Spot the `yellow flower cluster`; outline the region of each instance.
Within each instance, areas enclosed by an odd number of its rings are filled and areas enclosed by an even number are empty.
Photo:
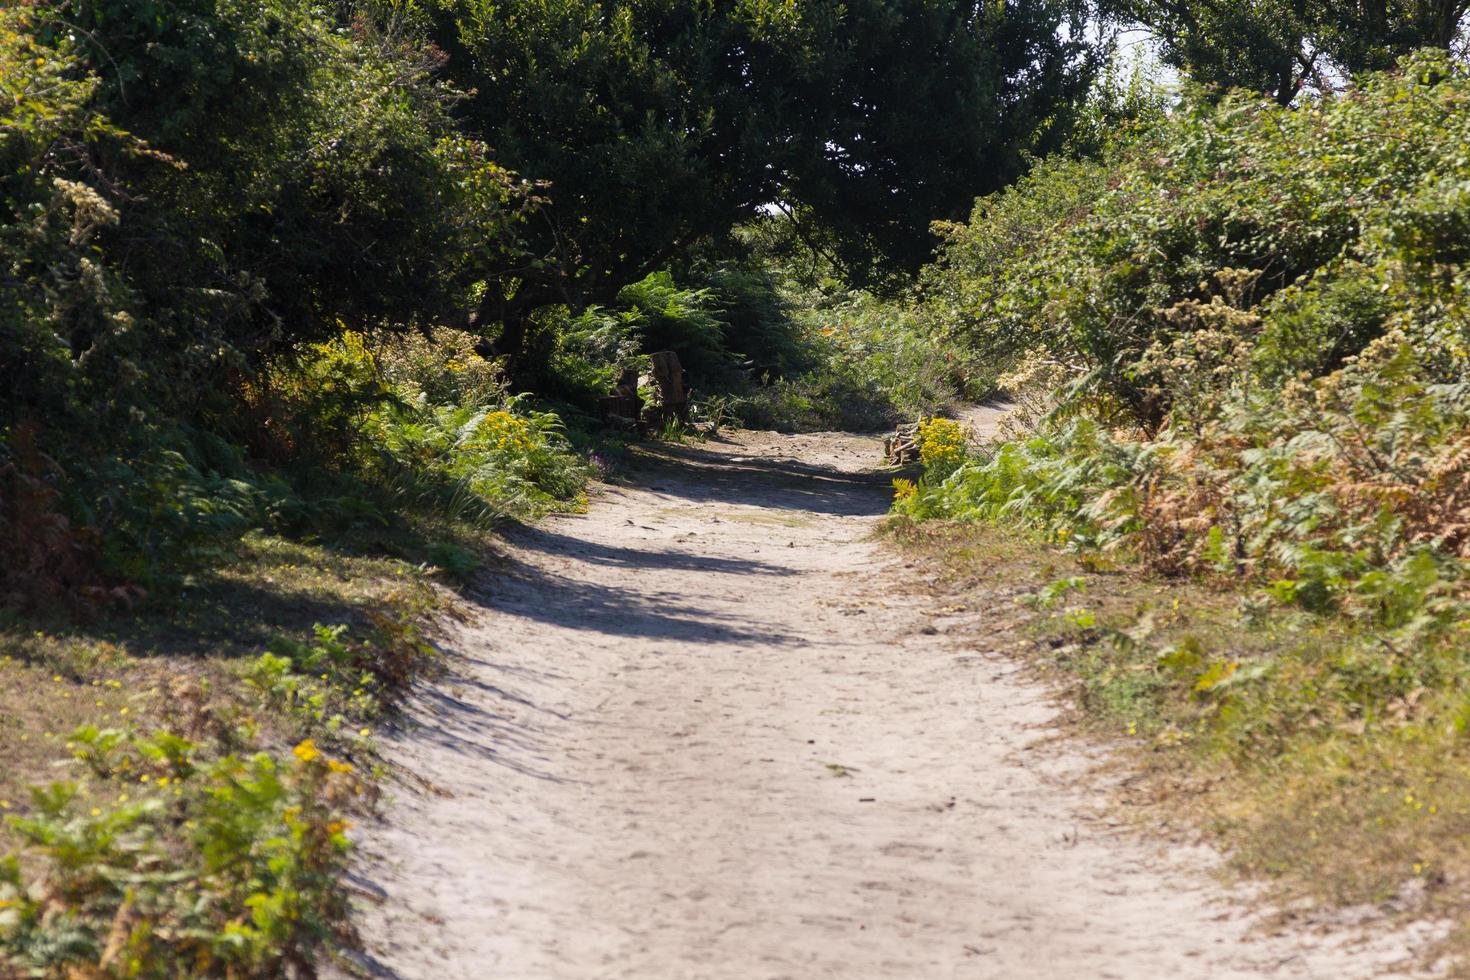
[[[529,452],[537,448],[537,434],[528,421],[503,410],[499,410],[486,415],[477,428],[476,433],[477,440],[502,451],[521,452]]]
[[[322,759],[330,772],[343,774],[353,772],[354,768],[350,763],[326,756],[319,748],[313,739],[307,738],[298,744],[293,750],[293,755],[304,764],[309,764]]]
[[[377,361],[364,334],[358,331],[344,329],[338,337],[330,341],[311,345],[311,349],[322,358],[356,366],[362,366],[375,371],[377,367]]]
[[[955,421],[938,417],[921,420],[917,436],[921,461],[926,468],[957,466],[964,459],[967,442],[963,428]]]

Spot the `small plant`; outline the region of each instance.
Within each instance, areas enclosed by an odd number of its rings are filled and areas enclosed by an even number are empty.
[[[1079,593],[1086,591],[1087,583],[1084,576],[1071,576],[1050,583],[1038,591],[1023,597],[1023,600],[1033,608],[1044,610],[1050,610],[1069,595],[1075,592]]]
[[[953,420],[937,417],[931,417],[920,421],[916,439],[925,473],[925,481],[932,485],[941,482],[955,471],[963,462],[966,456],[968,442],[963,428]]]
[[[690,430],[683,421],[676,417],[671,417],[664,420],[661,427],[655,435],[656,439],[660,441],[675,444],[683,443],[689,439]]]
[[[285,761],[264,753],[204,756],[204,748],[166,730],[147,737],[106,738],[115,750],[139,764],[112,770],[101,784],[55,783],[33,790],[31,813],[6,820],[22,843],[35,876],[27,880],[15,855],[0,863],[0,934],[6,963],[27,974],[114,977],[176,976],[181,963],[198,977],[263,978],[311,974],[323,942],[345,934],[346,901],[339,879],[348,846],[340,806],[362,791],[351,765],[328,757],[306,740]]]
[[[455,579],[463,580],[469,578],[481,565],[481,559],[474,551],[453,542],[432,542],[426,551],[429,561]]]
[[[731,408],[731,399],[727,396],[711,396],[700,400],[693,405],[694,417],[705,426],[704,433],[713,438],[718,437],[721,429],[735,421]]]
[[[279,636],[267,651],[246,667],[242,677],[268,703],[296,720],[301,733],[320,730],[329,735],[337,733],[347,721],[358,722],[377,717],[402,699],[416,678],[437,661],[438,651],[405,616],[374,612],[368,615],[368,629],[352,634],[345,625],[316,625],[311,639],[303,642]]]
[[[133,747],[133,740],[127,731],[116,728],[98,729],[95,725],[84,724],[71,733],[69,743],[72,747],[73,757],[84,764],[96,775],[104,778],[126,774],[137,769],[136,758],[130,752]]]
[[[917,437],[921,460],[927,472],[933,472],[941,479],[960,464],[965,456],[967,441],[963,428],[953,420],[937,417],[930,417],[920,421]]]

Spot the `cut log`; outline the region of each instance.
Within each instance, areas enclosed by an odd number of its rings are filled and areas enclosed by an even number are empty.
[[[907,465],[920,461],[920,448],[918,442],[919,425],[915,423],[899,426],[894,433],[884,437],[884,450],[885,464],[897,466]]]
[[[599,416],[603,424],[621,428],[636,428],[639,424],[643,409],[642,400],[639,394],[638,385],[639,376],[637,368],[625,368],[622,373],[611,395],[598,399]]]
[[[672,351],[659,351],[650,355],[652,377],[659,393],[659,405],[650,412],[653,423],[662,425],[675,418],[682,422],[688,422],[690,390],[685,387],[683,370],[676,353]]]

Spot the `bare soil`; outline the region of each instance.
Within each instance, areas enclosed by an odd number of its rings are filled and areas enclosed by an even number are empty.
[[[962,632],[897,584],[923,574],[873,537],[891,496],[873,437],[739,433],[728,440],[660,449],[622,485],[603,489],[585,516],[560,518],[514,534],[506,561],[471,590],[472,616],[450,625],[451,675],[420,692],[405,722],[386,736],[389,756],[409,773],[383,823],[360,829],[358,917],[374,975],[407,978],[956,978],[1346,978],[1401,975],[1422,933],[1283,932],[1210,874],[1218,858],[1207,850],[1142,839],[1109,813],[1109,794],[1094,770],[1107,749],[1057,737],[1055,699],[1006,656],[1014,605],[998,593],[991,632],[972,609]]]

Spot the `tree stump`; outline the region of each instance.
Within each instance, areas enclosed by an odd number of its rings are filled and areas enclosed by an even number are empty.
[[[639,394],[639,375],[636,367],[629,367],[622,371],[620,378],[611,395],[600,398],[598,402],[600,418],[605,425],[626,428],[636,428],[639,424],[643,411],[642,400]]]
[[[676,354],[672,351],[659,351],[650,355],[652,376],[659,393],[659,404],[654,413],[656,424],[665,424],[673,417],[682,422],[688,422],[690,390],[685,387],[683,369]]]

